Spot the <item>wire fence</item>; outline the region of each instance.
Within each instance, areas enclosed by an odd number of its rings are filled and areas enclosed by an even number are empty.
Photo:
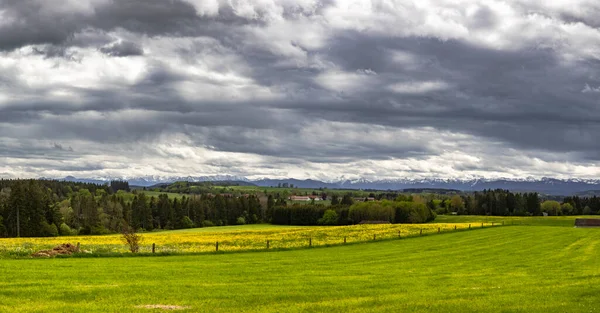
[[[270,250],[278,250],[308,248],[400,239],[491,227],[503,226],[505,222],[490,222],[484,223],[424,224],[355,225],[351,226],[321,227],[276,228],[272,230],[258,231],[210,232],[171,232],[147,233],[143,234],[139,252],[143,254],[176,254],[228,252]],[[129,252],[127,246],[118,235],[102,236],[57,237],[51,238],[20,238],[0,239],[0,256],[27,256],[44,249],[51,249],[55,245],[69,242],[81,246],[81,252],[99,255],[105,254],[124,253]]]

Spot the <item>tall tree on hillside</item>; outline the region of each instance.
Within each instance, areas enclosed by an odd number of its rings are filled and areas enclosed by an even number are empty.
[[[7,215],[5,224],[7,225],[7,232],[10,237],[19,237],[30,232],[27,228],[27,217],[29,213],[27,211],[27,190],[24,182],[20,181],[12,185],[10,195],[8,201],[8,207],[5,214]]]
[[[111,189],[113,193],[117,193],[120,189],[121,190],[129,192],[130,191],[130,187],[128,181],[114,180],[110,182],[110,189]]]
[[[340,203],[340,204],[348,206],[352,205],[354,202],[352,198],[349,194],[345,194],[347,195],[344,195]]]
[[[459,213],[457,214],[463,214],[464,206],[465,206],[464,203],[463,199],[458,195],[455,195],[451,198],[450,203],[450,207],[452,211],[457,212]]]
[[[266,217],[267,221],[270,221],[272,217],[274,206],[275,208],[275,201],[273,196],[271,195],[269,195],[267,200],[267,204]]]
[[[133,200],[131,206],[132,212],[133,226],[136,228],[141,228],[147,230],[153,230],[153,221],[151,212],[147,198],[144,193],[139,193]]]
[[[339,198],[337,194],[333,194],[331,197],[331,205],[333,205],[334,206],[339,204]]]
[[[157,203],[159,214],[159,228],[166,229],[174,227],[170,218],[173,215],[172,210],[172,206],[167,194],[161,194],[158,198],[158,203]]]

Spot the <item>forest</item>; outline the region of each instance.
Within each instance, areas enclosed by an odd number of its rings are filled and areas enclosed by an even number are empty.
[[[126,224],[143,231],[151,231],[155,229],[176,229],[198,227],[257,223],[266,219],[257,196],[251,195],[243,197],[229,197],[221,195],[184,196],[180,198],[170,199],[166,194],[148,197],[142,192],[135,192],[131,201],[123,191],[130,188],[122,182],[112,182],[110,186],[65,182],[30,180],[2,180],[0,184],[0,236],[17,237],[31,237],[85,234],[102,234],[119,232]]]
[[[258,188],[252,194],[215,194],[207,192],[170,198],[167,194],[147,194],[142,190],[132,190],[126,181],[113,181],[106,185],[47,180],[0,180],[0,237],[30,237],[87,234],[103,234],[119,232],[126,225],[142,231],[243,224],[268,223],[287,225],[346,225],[369,221],[397,223],[425,223],[433,220],[437,214],[516,216],[565,215],[599,214],[600,209],[600,198],[565,197],[562,202],[545,200],[537,193],[513,193],[506,190],[484,190],[480,192],[449,194],[407,194],[388,191],[368,194],[377,201],[364,202],[350,193],[342,195],[330,190],[322,191],[320,196],[329,200],[331,205],[318,204],[314,201],[300,204],[287,202],[286,195],[275,191],[268,193]]]

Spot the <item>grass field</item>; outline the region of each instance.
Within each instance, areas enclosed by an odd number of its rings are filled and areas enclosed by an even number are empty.
[[[164,192],[137,190],[137,192],[142,193],[143,193],[148,197],[153,197],[157,198],[162,194],[167,194],[170,200],[171,199],[180,199],[184,196],[189,197],[192,195],[186,194],[170,193]],[[125,201],[130,202],[134,199],[135,195],[133,192],[118,191],[117,195],[125,200]]]
[[[343,244],[345,239],[348,244],[352,243],[412,236],[425,235],[440,232],[468,229],[469,223],[441,223],[419,225],[415,224],[359,225],[335,227],[328,226],[320,227],[309,227],[262,225],[229,226],[143,233],[144,242],[139,252],[150,253],[152,244],[156,244],[156,252],[165,254],[198,253],[214,252],[216,248],[216,242],[219,242],[219,252],[226,252],[256,250],[264,250],[269,240],[269,249],[286,249]],[[119,234],[100,236],[85,236],[38,238],[14,238],[0,239],[0,258],[15,257],[26,257],[38,251],[49,249],[62,243],[80,243],[82,249],[87,251],[94,255],[103,255],[117,253],[126,253],[127,249]],[[478,223],[472,228],[481,227],[482,223]],[[489,222],[482,226],[492,226]]]
[[[464,215],[466,216],[452,215],[438,215],[433,223],[482,223],[480,222],[489,223],[500,223],[504,222],[505,225],[515,225],[538,226],[557,226],[574,227],[575,219],[580,218],[600,218],[600,216],[548,216],[544,217],[540,216],[530,217],[513,217],[491,216],[472,216]]]
[[[147,191],[140,191],[138,192],[143,192],[148,197],[154,197],[158,198],[161,194],[167,194],[170,199],[180,199],[184,196],[188,197],[192,196],[187,194],[169,193],[165,192]]]
[[[545,312],[598,312],[600,295],[600,229],[544,226],[509,226],[450,233],[439,235],[334,247],[273,252],[266,252],[134,258],[0,259],[0,312],[149,312],[137,306],[161,304],[185,306],[189,312]]]

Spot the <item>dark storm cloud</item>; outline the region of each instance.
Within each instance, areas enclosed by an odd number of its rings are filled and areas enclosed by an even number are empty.
[[[63,67],[58,59],[81,62],[89,61],[85,51],[72,48],[83,47],[102,53],[100,62],[140,60],[145,60],[144,67],[133,81],[115,80],[93,86],[61,85],[59,91],[73,94],[72,98],[56,98],[57,84],[45,86],[33,85],[15,67],[0,71],[0,86],[5,92],[18,91],[7,100],[0,97],[0,133],[10,139],[42,139],[54,143],[47,149],[4,146],[1,156],[16,158],[20,155],[57,155],[60,159],[68,152],[79,152],[63,142],[80,140],[102,144],[131,144],[152,142],[164,134],[184,134],[196,146],[207,147],[212,151],[250,153],[265,157],[287,158],[286,162],[344,163],[362,160],[426,159],[449,150],[428,143],[437,138],[426,131],[427,138],[409,138],[411,134],[423,135],[423,129],[473,136],[486,149],[490,141],[518,151],[572,152],[583,162],[600,160],[600,143],[595,138],[600,131],[599,93],[592,91],[600,87],[600,61],[592,52],[568,58],[569,46],[547,45],[546,38],[527,40],[514,36],[514,46],[504,47],[483,44],[472,38],[426,35],[420,36],[394,35],[364,27],[360,31],[336,28],[321,21],[335,2],[322,2],[310,10],[299,6],[284,7],[278,14],[287,22],[307,21],[322,24],[327,34],[309,34],[325,37],[323,45],[312,45],[298,38],[283,40],[276,30],[270,29],[269,8],[257,6],[252,14],[243,17],[237,8],[222,4],[215,15],[199,15],[193,4],[180,0],[134,0],[101,2],[92,9],[69,12],[48,10],[44,2],[29,0],[0,0],[0,8],[12,21],[0,25],[0,57],[14,57],[15,49],[31,45],[31,55]],[[491,6],[480,6],[463,25],[470,30],[496,32],[503,19]],[[561,23],[579,22],[596,27],[589,17],[547,12]],[[481,163],[456,165],[457,170],[485,170]],[[239,160],[231,160],[214,166],[240,166]],[[266,90],[275,96],[262,98],[254,95]],[[70,165],[62,170],[81,170],[80,166]],[[522,8],[523,12],[534,12],[540,8]],[[237,98],[232,96],[236,90],[243,90]],[[414,132],[394,134],[397,129]],[[328,132],[337,133],[332,137],[320,135]],[[408,137],[390,139],[389,134]],[[181,42],[167,42],[175,37]],[[174,151],[172,157],[183,158]],[[21,58],[29,52],[18,52]]]
[[[201,17],[196,14],[196,9],[188,3],[180,0],[137,0],[109,1],[105,4],[97,6],[92,12],[57,12],[47,9],[54,4],[31,0],[3,0],[0,4],[0,9],[5,9],[5,16],[12,18],[11,24],[0,25],[0,50],[11,50],[28,45],[45,44],[60,46],[67,46],[71,44],[84,45],[89,44],[85,39],[97,42],[97,38],[77,35],[91,28],[101,31],[110,31],[120,28],[131,32],[153,36],[217,36],[228,34],[226,28],[236,25],[254,23],[260,23],[259,19],[249,20],[235,15],[230,7],[222,6],[215,17]]]
[[[118,43],[112,44],[108,46],[100,48],[100,51],[105,54],[110,56],[119,57],[136,56],[140,56],[144,54],[143,48],[135,43],[131,42],[120,42]]]
[[[38,2],[30,0],[3,0],[0,4],[0,9],[5,9],[4,17],[12,19],[10,23],[0,25],[0,50],[10,50],[19,48],[25,45],[36,44],[52,44],[59,45],[72,36],[75,31],[79,30],[77,21],[67,15],[62,18],[57,18],[44,13],[44,7]]]
[[[33,50],[34,54],[42,55],[47,58],[53,58],[57,57],[62,58],[73,61],[79,60],[79,59],[76,53],[68,51],[66,47],[62,46],[47,45],[42,47],[34,47]]]
[[[598,97],[581,92],[586,83],[592,81],[594,85],[600,85],[598,77],[590,78],[600,67],[594,61],[565,66],[558,63],[554,52],[533,47],[512,52],[492,50],[454,41],[441,41],[437,39],[407,39],[399,40],[353,33],[343,35],[333,40],[327,50],[329,59],[351,72],[361,69],[370,69],[377,72],[378,84],[383,85],[414,80],[442,80],[452,85],[451,89],[420,94],[409,94],[395,95],[380,88],[346,98],[321,110],[321,103],[301,104],[294,108],[306,114],[341,121],[363,122],[371,124],[414,126],[432,126],[501,139],[523,148],[535,148],[559,151],[600,149],[595,140],[572,140],[569,136],[577,132],[593,134],[598,131],[597,124],[600,120]],[[397,50],[418,56],[417,67],[410,69],[389,59],[389,51]]]
[[[53,143],[53,147],[58,150],[65,151],[73,152],[74,151],[72,147],[69,146],[65,148],[62,144],[57,143]]]

